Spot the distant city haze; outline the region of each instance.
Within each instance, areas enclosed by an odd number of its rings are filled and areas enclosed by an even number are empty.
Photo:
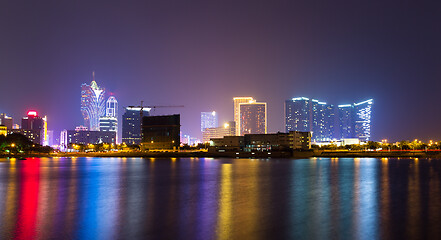
[[[372,140],[388,139],[392,141],[406,139],[439,140],[441,115],[439,104],[441,53],[439,24],[441,20],[441,2],[361,1],[336,2],[332,1],[143,1],[137,2],[115,1],[54,1],[3,1],[0,7],[0,111],[12,117],[18,124],[30,109],[48,118],[48,129],[53,130],[56,138],[62,129],[72,129],[84,123],[81,111],[81,84],[92,82],[92,71],[96,73],[95,80],[118,100],[120,120],[126,106],[138,106],[142,100],[147,105],[184,105],[184,108],[167,108],[152,110],[152,115],[181,114],[182,133],[201,138],[201,112],[216,111],[220,125],[233,120],[233,97],[250,96],[267,104],[268,132],[284,131],[284,101],[299,96],[305,96],[338,105],[374,99],[375,103],[372,114]]]

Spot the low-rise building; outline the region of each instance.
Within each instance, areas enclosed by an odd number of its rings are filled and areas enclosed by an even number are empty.
[[[15,134],[13,133],[20,134],[26,136],[29,140],[36,144],[41,144],[41,141],[42,131],[37,129],[36,130],[28,129],[10,129],[6,131],[9,133],[7,134]]]
[[[13,127],[13,118],[8,116],[4,113],[0,113],[0,125],[3,125],[7,127],[7,129],[12,129]]]
[[[311,149],[311,139],[312,135],[311,132],[289,131],[289,135],[290,147],[295,150],[297,149],[306,150]]]
[[[245,144],[244,140],[244,136],[224,136],[226,137],[211,139],[210,142],[210,146],[209,150],[211,151],[211,150],[223,152],[228,151],[243,151]]]
[[[113,144],[111,143],[116,144],[116,132],[108,131],[83,131],[71,130],[67,130],[65,134],[65,141],[67,142],[62,142],[62,145],[69,146],[69,144],[85,144],[83,145],[92,144],[98,144],[102,143]]]
[[[243,136],[226,136],[222,138],[211,139],[210,144],[210,151],[223,152],[232,151],[257,152],[261,151],[263,152],[300,150],[307,150],[311,148],[311,132],[302,132],[292,131],[288,133],[262,134],[246,134]]]
[[[6,136],[7,134],[7,127],[3,125],[0,125],[0,135],[2,135]]]
[[[235,136],[236,134],[235,135],[236,126],[234,121],[232,121],[225,123],[223,126],[214,128],[205,128],[202,133],[203,137],[203,139],[202,139],[204,143],[208,143],[210,140],[211,139],[218,138],[222,138],[225,136]]]

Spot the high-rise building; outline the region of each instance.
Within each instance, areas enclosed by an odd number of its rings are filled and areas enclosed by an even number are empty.
[[[39,137],[34,139],[34,142],[42,145],[47,146],[48,145],[47,122],[47,117],[40,117],[36,111],[28,111],[27,116],[22,118],[22,129],[25,130],[29,130],[34,131],[33,135],[39,135]]]
[[[53,146],[55,142],[54,140],[54,136],[53,132],[54,134],[53,130],[48,130],[47,132],[48,138],[47,142],[49,143],[46,145],[50,146]]]
[[[355,125],[354,127],[353,114],[353,105],[349,104],[346,104],[342,105],[338,105],[338,113],[339,133],[339,139],[341,139],[354,138],[355,134],[354,131]]]
[[[63,130],[62,132],[61,130],[60,137],[60,145],[59,149],[62,151],[63,151],[67,150],[68,146],[67,130]]]
[[[214,128],[218,127],[218,114],[214,111],[210,112],[201,112],[201,129],[202,133],[206,128]]]
[[[333,105],[329,105],[325,102],[321,102],[315,99],[311,99],[312,120],[311,122],[312,126],[312,130],[313,136],[316,141],[329,141],[334,139],[334,128],[335,116],[334,109]]]
[[[106,104],[106,115],[104,116],[118,118],[118,103],[115,97],[114,96],[110,96],[107,101]]]
[[[137,107],[126,107],[125,112],[122,117],[122,142],[128,144],[140,144],[141,140],[141,108]],[[149,116],[149,111],[152,109],[148,108],[143,108],[142,110],[143,112],[143,116]]]
[[[0,116],[0,125],[3,125],[7,127],[7,129],[12,129],[13,127],[13,118],[8,116],[4,113],[1,113]]]
[[[262,102],[257,102],[254,100],[247,103],[239,103],[240,119],[239,123],[240,127],[240,131],[239,135],[241,136],[245,134],[267,134],[267,104]]]
[[[93,79],[90,85],[83,83],[81,87],[81,110],[84,120],[85,126],[89,128],[92,131],[99,131],[99,117],[105,116],[106,112],[105,89],[99,87],[95,81],[95,74],[93,71]]]
[[[248,103],[253,101],[255,100],[251,97],[234,97],[233,100],[234,115],[234,119],[236,127],[236,131],[235,131],[237,136],[240,136],[240,108],[239,104],[244,103]]]
[[[152,116],[143,117],[142,126],[143,139],[141,145],[143,149],[151,150],[156,149],[177,149],[180,145],[180,117],[179,113],[174,115]]]
[[[303,97],[298,97],[285,101],[285,124],[286,132],[293,131],[312,132],[312,139],[315,141],[329,141],[335,138],[335,110],[333,106],[315,99],[311,99]]]
[[[42,130],[44,127],[43,119],[40,117],[36,111],[28,111],[27,116],[22,118],[22,129],[31,130]]]
[[[302,97],[285,100],[285,126],[287,132],[292,131],[312,132],[312,137],[313,141],[329,141],[335,139],[358,138],[363,141],[367,141],[370,137],[371,119],[371,106],[373,103],[373,99],[359,103],[340,105],[336,108],[332,105],[313,99]]]
[[[234,121],[230,121],[221,126],[222,127],[209,128],[205,128],[203,132],[202,131],[203,139],[202,141],[205,143],[210,141],[210,139],[215,138],[222,138],[225,136],[235,136],[235,123]]]
[[[353,116],[355,124],[354,123],[355,129],[355,137],[358,138],[363,141],[369,141],[371,136],[371,118],[373,99],[371,99],[358,103],[354,103],[354,116]]]
[[[308,132],[312,132],[312,127],[311,120],[312,122],[311,109],[311,99],[303,97],[297,97],[299,98],[294,98],[290,100],[285,100],[285,124],[286,132],[295,131]]]

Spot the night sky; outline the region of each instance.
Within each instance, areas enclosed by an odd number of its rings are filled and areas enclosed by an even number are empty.
[[[0,1],[0,111],[13,116],[16,123],[32,108],[49,117],[49,127],[58,135],[61,129],[72,129],[83,122],[80,110],[80,84],[92,81],[92,71],[96,71],[96,82],[118,97],[120,116],[123,112],[122,106],[137,105],[142,100],[151,105],[185,105],[185,107],[157,110],[155,114],[181,113],[182,132],[200,137],[200,112],[216,110],[220,115],[220,123],[233,119],[233,96],[251,96],[260,101],[268,101],[268,116],[269,132],[284,131],[283,102],[295,96],[311,97],[334,104],[344,104],[374,98],[372,135],[374,140],[428,139],[441,140],[441,113],[440,109],[441,71],[441,1],[255,1],[169,1],[165,0],[132,2],[128,1],[6,1]]]

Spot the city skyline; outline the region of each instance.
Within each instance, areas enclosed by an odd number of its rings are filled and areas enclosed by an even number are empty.
[[[438,95],[441,88],[441,1],[408,1],[392,0],[370,1],[235,0],[213,1],[190,0],[96,1],[7,1],[0,1],[0,202],[0,239],[261,239],[438,239],[441,234],[441,133]]]
[[[30,109],[45,113],[55,134],[64,129],[71,129],[83,123],[81,114],[77,114],[79,94],[76,89],[90,78],[90,73],[95,70],[99,84],[113,91],[118,98],[121,112],[125,106],[138,105],[140,101],[153,105],[185,105],[186,109],[157,109],[155,115],[180,113],[184,133],[200,134],[199,113],[207,109],[212,109],[219,113],[219,122],[231,121],[231,98],[238,96],[250,96],[268,103],[268,132],[284,131],[283,101],[296,96],[307,96],[337,105],[372,98],[376,100],[372,137],[376,139],[436,139],[441,133],[436,127],[441,118],[435,98],[440,87],[438,67],[441,63],[439,45],[441,34],[438,30],[437,15],[427,14],[438,8],[435,3],[416,4],[401,4],[388,0],[380,6],[373,2],[366,2],[356,7],[353,2],[342,8],[330,2],[319,4],[308,2],[267,2],[258,4],[248,1],[234,3],[190,2],[169,5],[163,2],[124,3],[117,9],[111,1],[104,5],[94,2],[87,3],[25,4],[21,2],[6,2],[0,10],[1,34],[0,77],[2,85],[0,92],[0,111],[18,119]]]

